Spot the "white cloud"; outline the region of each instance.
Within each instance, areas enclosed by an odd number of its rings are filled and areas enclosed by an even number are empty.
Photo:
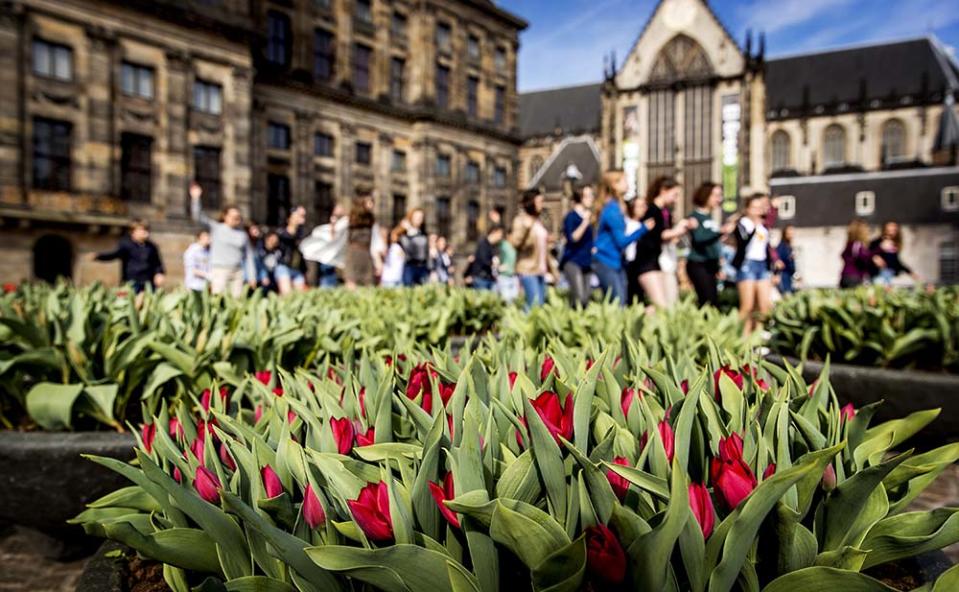
[[[838,10],[856,0],[753,0],[740,6],[738,10],[739,19],[745,26],[763,30],[769,33],[773,33],[820,18],[827,14]]]

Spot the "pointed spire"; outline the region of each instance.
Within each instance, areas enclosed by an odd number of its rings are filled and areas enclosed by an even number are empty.
[[[766,45],[766,36],[765,31],[760,31],[759,38],[759,45],[757,57],[759,61],[763,61],[765,53]]]
[[[752,34],[752,30],[747,28],[746,32],[744,52],[748,60],[752,58],[752,40],[753,36]]]

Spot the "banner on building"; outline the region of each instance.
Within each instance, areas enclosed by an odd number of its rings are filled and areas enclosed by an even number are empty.
[[[623,109],[623,151],[622,166],[627,182],[627,191],[624,197],[628,201],[638,196],[638,174],[640,150],[638,140],[639,128],[638,111],[636,106],[630,106]]]
[[[722,96],[722,162],[723,210],[727,213],[733,213],[738,209],[739,146],[739,136],[741,128],[741,107],[738,94]]]

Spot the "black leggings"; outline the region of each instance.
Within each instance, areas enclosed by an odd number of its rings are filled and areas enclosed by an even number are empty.
[[[702,306],[708,303],[718,307],[717,274],[719,270],[719,260],[708,260],[706,261],[687,261],[686,268],[687,275],[695,290],[698,298],[699,305]]]

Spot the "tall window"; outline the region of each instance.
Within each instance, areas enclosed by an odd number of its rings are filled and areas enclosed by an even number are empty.
[[[153,99],[154,95],[154,68],[125,62],[121,66],[121,90],[124,95],[149,99]]]
[[[824,157],[823,161],[826,168],[842,165],[846,162],[846,136],[844,128],[837,124],[832,124],[825,129],[824,136]]]
[[[276,11],[269,11],[267,15],[267,34],[266,59],[273,64],[280,66],[288,66],[290,61],[292,41],[290,21],[289,17],[284,13]]]
[[[222,112],[222,90],[221,85],[200,80],[195,80],[193,87],[193,107],[198,111],[211,114],[218,115]]]
[[[121,137],[121,199],[138,202],[150,202],[152,193],[152,137],[131,133],[123,133]]]
[[[372,48],[362,44],[355,44],[353,54],[353,82],[354,90],[365,93],[370,91],[370,79]]]
[[[364,142],[357,142],[355,145],[355,161],[357,164],[368,165],[372,164],[372,147],[370,143]]]
[[[494,54],[494,64],[496,71],[501,72],[506,71],[506,65],[507,59],[506,50],[501,47],[497,47]]]
[[[272,122],[268,122],[268,147],[272,149],[287,150],[290,148],[290,129],[288,125]]]
[[[441,154],[437,156],[436,167],[436,176],[443,178],[449,178],[451,175],[451,157],[448,155]]]
[[[394,102],[403,102],[404,98],[405,61],[405,59],[395,57],[391,59],[390,70],[390,96]]]
[[[317,79],[327,81],[333,78],[335,66],[335,41],[333,33],[324,29],[316,29],[314,41],[314,73]]]
[[[405,41],[407,36],[407,31],[408,19],[405,14],[394,10],[392,17],[391,24],[391,36],[394,41]]]
[[[71,186],[71,145],[72,125],[68,122],[39,118],[33,118],[33,157],[32,161],[33,183],[34,188],[56,191],[69,191]]]
[[[67,46],[48,42],[36,38],[32,44],[32,55],[33,71],[36,75],[68,81],[73,79],[72,49]]]
[[[479,235],[480,203],[475,200],[469,200],[467,203],[467,241],[474,241],[478,239]]]
[[[788,133],[782,130],[778,130],[773,134],[771,143],[772,159],[772,172],[782,171],[791,168],[791,157],[790,159],[791,146],[790,137]]]
[[[470,117],[476,117],[478,114],[478,103],[479,79],[474,76],[469,76],[467,80],[467,112]]]
[[[501,124],[505,122],[505,111],[506,91],[505,87],[501,85],[497,85],[495,88],[494,107],[494,123]]]
[[[335,201],[333,195],[333,188],[331,184],[321,181],[316,181],[314,187],[314,212],[318,223],[323,224],[329,221],[331,215],[335,205]]]
[[[373,25],[372,0],[355,0],[355,16],[357,20],[365,24]]]
[[[651,167],[658,166],[668,170],[667,174],[672,174],[672,166],[675,156],[675,96],[673,92],[668,90],[661,90],[650,93],[648,130],[649,138],[649,162]],[[651,174],[651,178],[664,173],[657,170],[656,174]]]
[[[289,178],[285,175],[273,174],[268,174],[268,189],[266,223],[269,226],[278,226],[285,221],[290,211],[291,202]]]
[[[406,214],[407,204],[407,199],[405,194],[393,194],[392,220],[391,220],[393,228],[394,227],[398,226]]]
[[[466,183],[471,184],[478,184],[480,181],[480,167],[478,162],[471,160],[466,163],[465,178]]]
[[[452,50],[452,33],[451,26],[447,23],[438,23],[436,29],[436,40],[437,50],[442,53],[450,53]]]
[[[468,38],[467,47],[467,55],[470,60],[475,61],[479,61],[481,54],[480,38],[474,34],[470,34]]]
[[[451,229],[451,199],[447,196],[441,196],[436,198],[436,217],[437,231],[438,235],[449,238]]]
[[[901,160],[906,156],[905,141],[905,127],[902,121],[898,119],[890,119],[883,125],[882,132],[882,160],[883,164]]]
[[[332,135],[321,132],[317,132],[314,137],[314,155],[319,156],[328,157],[333,156],[334,148],[334,139]]]
[[[391,171],[396,172],[405,172],[407,167],[406,156],[406,152],[401,150],[394,150],[392,156],[391,167]]]
[[[502,188],[506,187],[507,183],[507,171],[505,167],[498,166],[494,168],[493,175],[493,186],[497,188]]]
[[[438,64],[436,71],[436,102],[438,107],[447,109],[449,101],[449,81],[450,69],[446,66]]]
[[[692,196],[698,186],[712,178],[712,123],[713,88],[710,84],[689,85],[683,92],[685,109],[684,116],[684,191],[686,196],[687,212],[692,209]]]
[[[202,146],[194,146],[193,150],[194,170],[194,178],[203,189],[203,194],[202,198],[204,207],[209,208],[219,208],[221,199],[220,149],[216,147]]]

